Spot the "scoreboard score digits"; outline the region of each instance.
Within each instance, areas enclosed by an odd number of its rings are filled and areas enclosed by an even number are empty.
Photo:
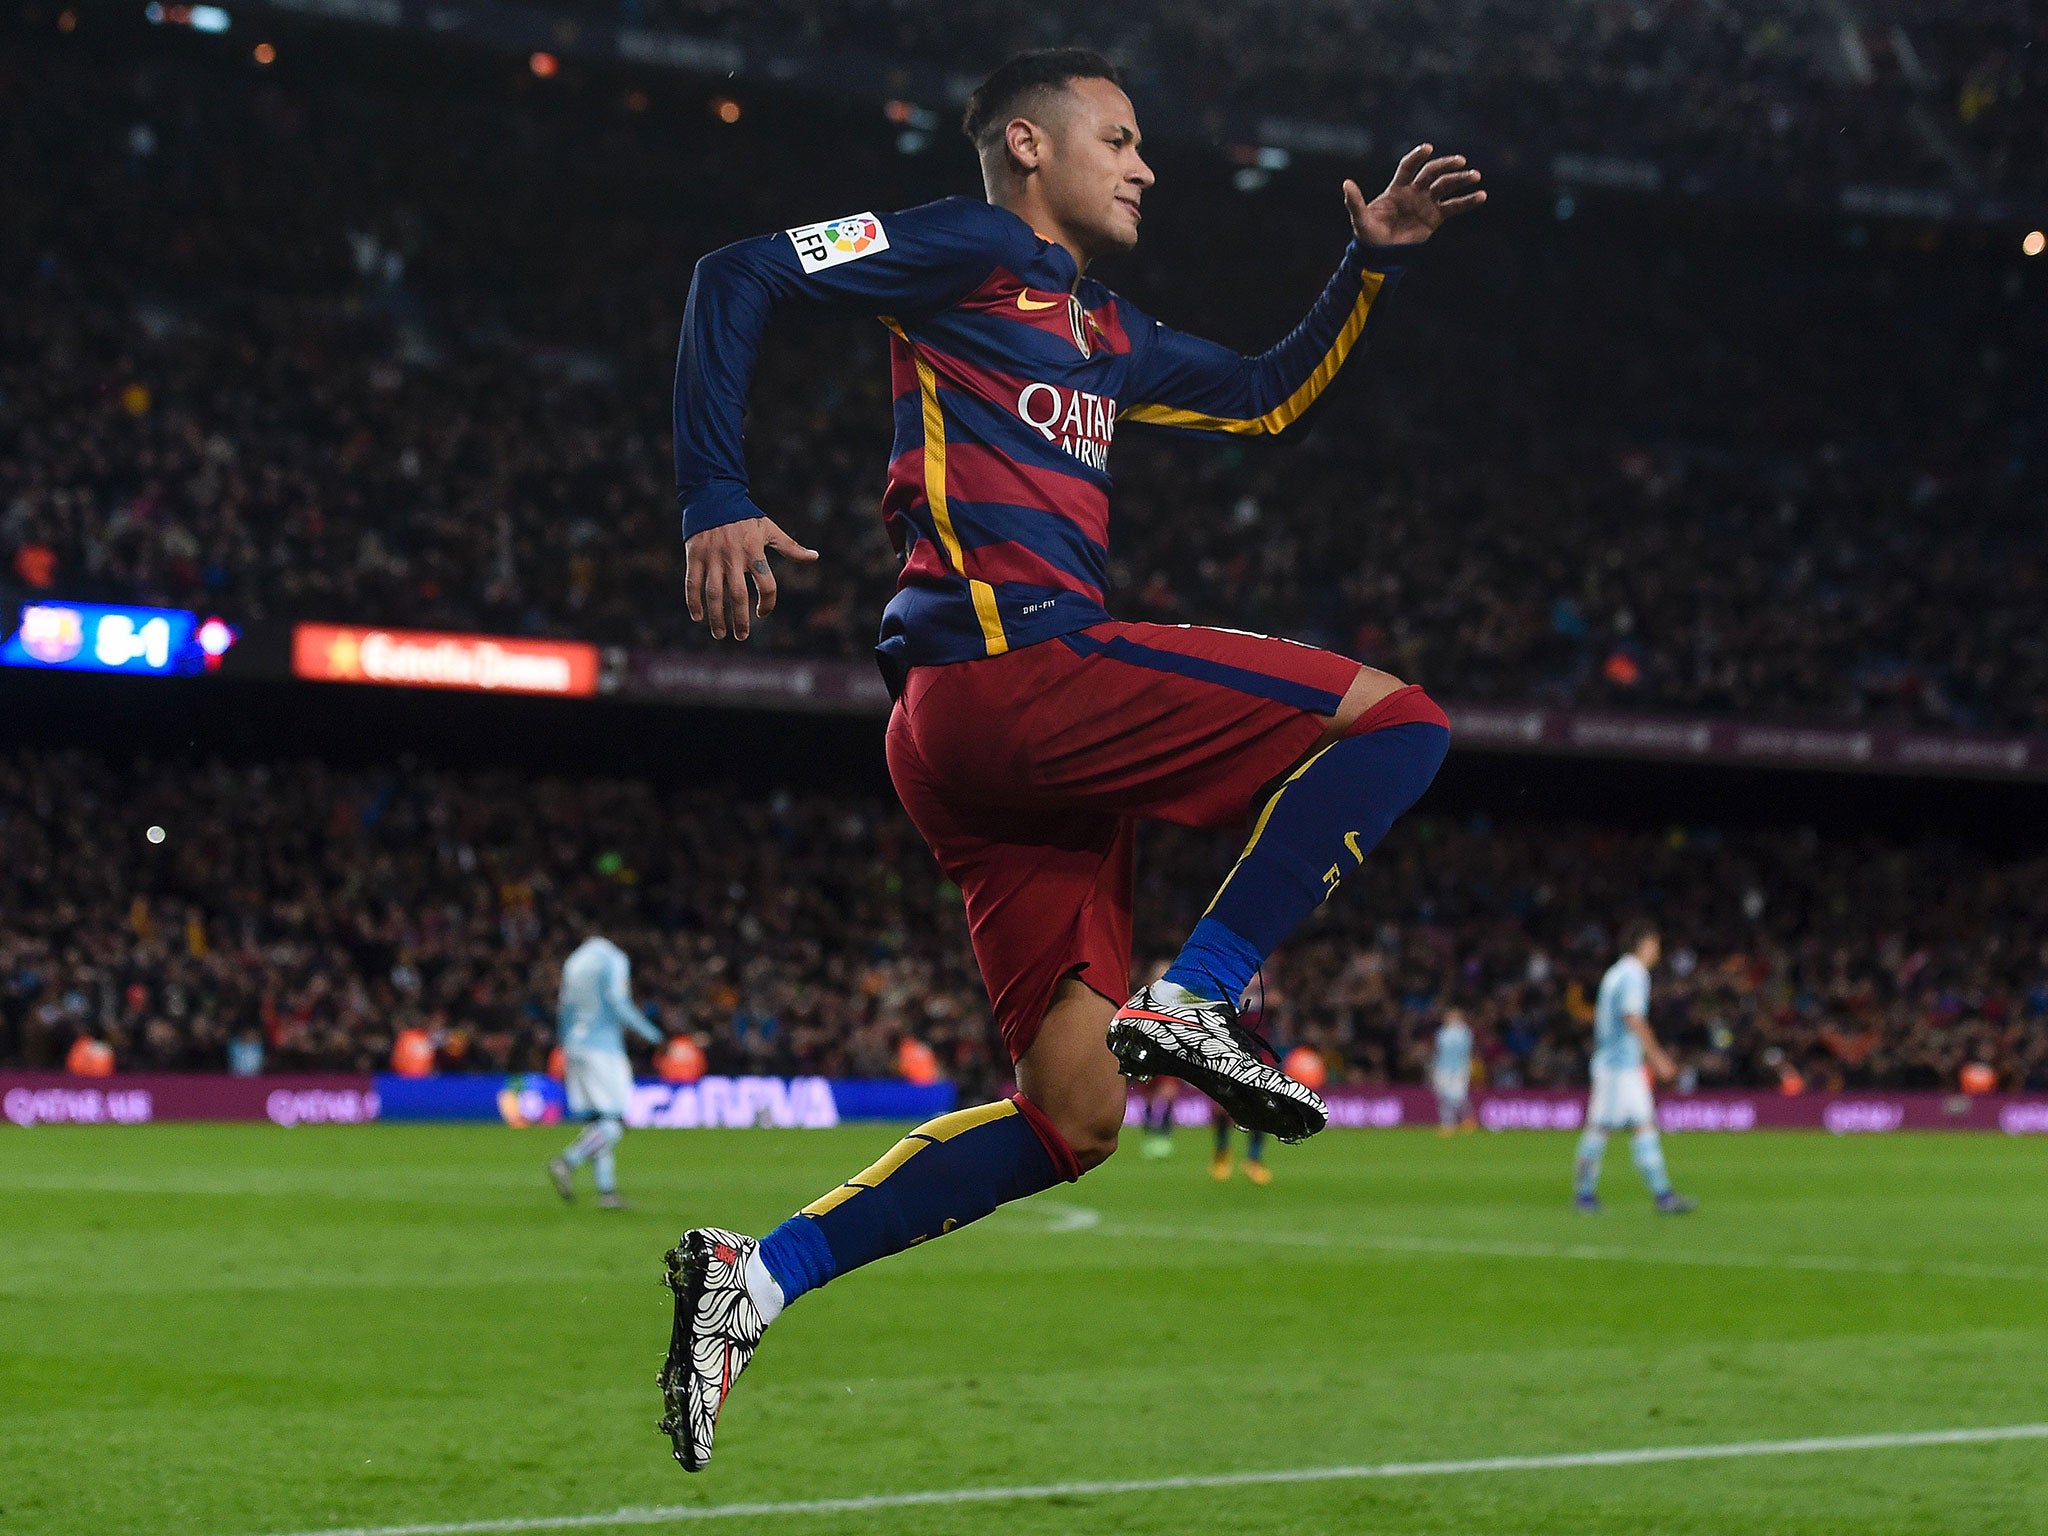
[[[0,666],[164,676],[213,672],[239,634],[218,617],[201,621],[189,610],[63,602],[42,602],[22,606],[17,627],[0,645]]]

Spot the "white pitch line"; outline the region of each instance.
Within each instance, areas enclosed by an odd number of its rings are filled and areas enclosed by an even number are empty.
[[[1913,1276],[2035,1283],[2048,1282],[2048,1270],[1965,1262],[1897,1260],[1846,1255],[1764,1255],[1718,1252],[1653,1251],[1583,1244],[1552,1244],[1397,1235],[1345,1235],[1252,1228],[1211,1229],[1108,1222],[1093,1228],[1097,1235],[1159,1241],[1218,1242],[1250,1246],[1268,1245],[1409,1255],[1442,1255],[1593,1262],[1626,1262],[1697,1267]],[[1052,1232],[1067,1230],[1055,1224],[1043,1229]]]
[[[1551,1454],[1174,1476],[1148,1479],[1080,1481],[1054,1484],[950,1489],[790,1501],[626,1508],[604,1513],[346,1528],[292,1533],[296,1536],[496,1536],[505,1533],[652,1525],[730,1518],[860,1513],[911,1508],[1378,1479],[1629,1466],[1663,1463],[2048,1439],[2048,1422],[2001,1426]]]

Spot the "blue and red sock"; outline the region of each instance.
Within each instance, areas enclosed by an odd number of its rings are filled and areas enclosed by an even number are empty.
[[[784,1304],[844,1273],[978,1220],[998,1206],[1078,1178],[1081,1170],[1070,1147],[1043,1112],[1021,1095],[940,1116],[911,1132],[877,1162],[780,1225],[761,1241],[760,1260],[782,1291]]]
[[[1448,720],[1418,689],[1408,687],[1364,714],[1349,734],[1316,753],[1291,774],[1266,803],[1242,855],[1163,979],[1201,996],[1237,1003],[1262,963],[1335,889],[1429,786],[1448,749]]]

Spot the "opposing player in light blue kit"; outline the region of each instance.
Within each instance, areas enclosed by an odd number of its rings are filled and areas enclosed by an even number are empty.
[[[564,963],[557,1027],[565,1058],[566,1090],[570,1115],[592,1121],[575,1142],[547,1168],[563,1200],[574,1200],[574,1170],[590,1161],[600,1208],[618,1209],[624,1206],[616,1187],[615,1150],[624,1133],[624,1121],[632,1089],[632,1069],[624,1045],[623,1029],[630,1029],[651,1043],[660,1044],[664,1038],[631,999],[629,959],[617,945],[602,936],[591,936]]]
[[[1447,1013],[1434,1038],[1431,1079],[1439,1110],[1439,1133],[1447,1138],[1461,1129],[1477,1129],[1470,1098],[1473,1049],[1473,1033],[1461,1013],[1453,1010]]]
[[[1576,1207],[1591,1214],[1602,1210],[1597,1190],[1608,1134],[1623,1129],[1631,1131],[1633,1159],[1660,1212],[1679,1215],[1696,1209],[1696,1201],[1674,1192],[1666,1171],[1646,1064],[1665,1083],[1675,1077],[1675,1066],[1649,1026],[1650,972],[1661,956],[1661,938],[1652,925],[1632,924],[1625,936],[1626,952],[1605,972],[1596,998],[1594,1047],[1591,1065],[1592,1087],[1585,1128],[1577,1150],[1575,1169]]]

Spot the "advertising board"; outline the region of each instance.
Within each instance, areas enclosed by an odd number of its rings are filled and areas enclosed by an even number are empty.
[[[596,646],[579,642],[522,639],[484,635],[307,623],[294,626],[292,642],[292,673],[299,678],[313,681],[447,689],[461,691],[580,697],[593,696],[598,690],[599,654]]]

